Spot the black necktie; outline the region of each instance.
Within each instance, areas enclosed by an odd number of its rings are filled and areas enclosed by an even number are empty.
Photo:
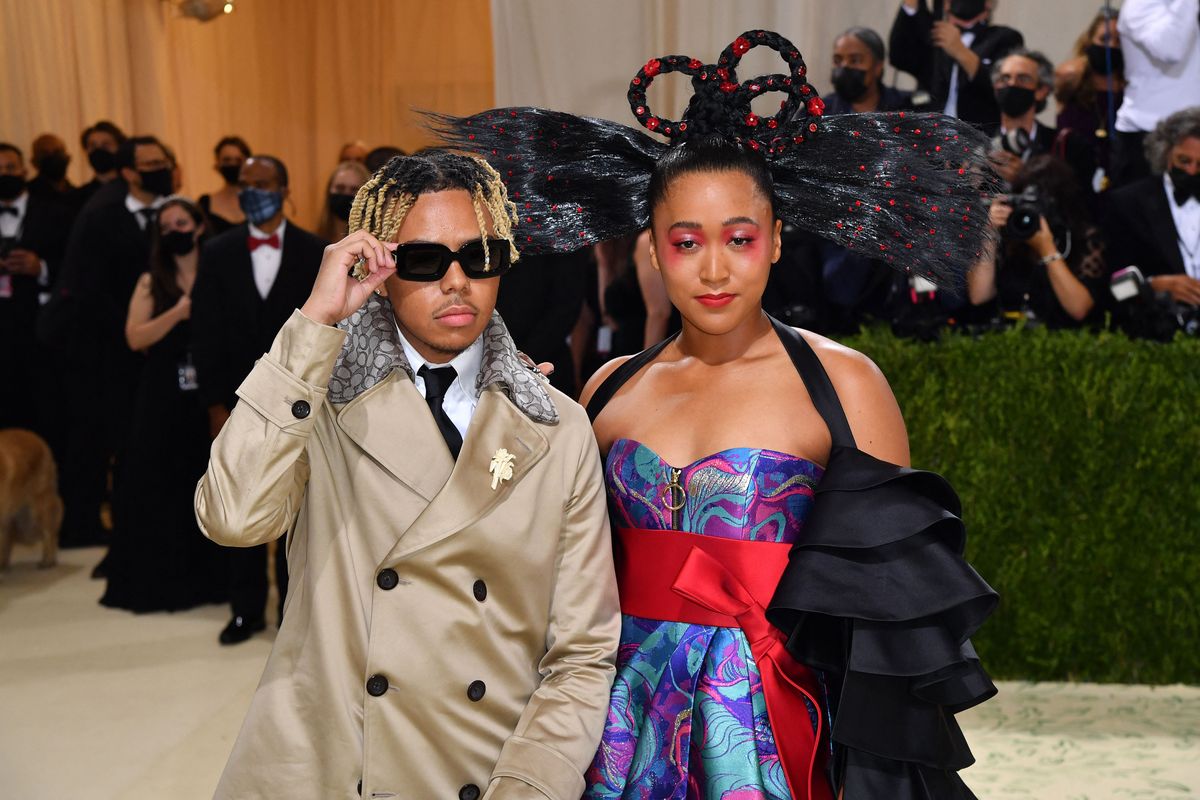
[[[460,433],[443,408],[444,397],[458,375],[453,367],[431,368],[424,364],[418,371],[418,375],[425,381],[425,398],[441,433],[454,458],[457,459],[461,449],[463,441]]]
[[[14,216],[18,216],[20,212],[16,207],[12,206],[0,206],[0,215],[5,214],[10,214]]]
[[[151,232],[151,227],[155,221],[157,212],[155,208],[147,207],[139,210],[135,212],[140,219],[140,227],[145,235],[149,236]]]

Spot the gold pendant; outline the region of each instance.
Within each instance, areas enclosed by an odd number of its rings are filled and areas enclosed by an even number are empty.
[[[515,456],[504,448],[500,448],[493,456],[488,470],[492,474],[491,489],[496,490],[502,482],[512,480],[515,461]]]

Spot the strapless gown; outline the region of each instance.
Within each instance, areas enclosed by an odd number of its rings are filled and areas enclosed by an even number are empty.
[[[785,800],[791,798],[767,713],[760,673],[743,629],[624,616],[612,701],[599,751],[586,776],[586,798]],[[614,528],[681,531],[726,539],[791,544],[801,536],[823,468],[811,461],[771,450],[740,448],[716,453],[684,467],[674,468],[643,444],[622,438],[613,444],[604,466],[610,513]],[[814,733],[821,709],[806,701]]]

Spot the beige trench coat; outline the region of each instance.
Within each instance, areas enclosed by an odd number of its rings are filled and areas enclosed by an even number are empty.
[[[620,625],[605,499],[597,448],[584,410],[550,389],[559,424],[534,423],[497,385],[484,387],[458,461],[453,461],[427,407],[405,371],[397,370],[341,407],[326,401],[326,387],[346,333],[311,321],[296,311],[239,389],[239,403],[217,440],[196,494],[196,514],[206,536],[225,545],[250,546],[290,533],[287,540],[290,585],[282,627],[215,796],[222,798],[409,798],[413,800],[530,798],[577,799],[604,727]],[[512,476],[493,489],[489,464],[501,447],[513,455]]]

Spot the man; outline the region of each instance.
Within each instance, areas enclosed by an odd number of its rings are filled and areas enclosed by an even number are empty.
[[[67,213],[54,204],[32,197],[27,187],[27,172],[22,151],[12,144],[0,143],[0,342],[0,375],[5,375],[9,390],[0,392],[0,428],[19,427],[34,430],[47,439],[54,433],[52,421],[43,414],[45,385],[42,367],[47,362],[36,339],[35,324],[41,304],[57,271],[69,222]]]
[[[71,200],[72,207],[77,211],[103,186],[112,182],[118,178],[117,154],[121,145],[127,138],[121,129],[108,120],[102,120],[82,131],[81,145],[86,154],[94,175],[92,180],[76,189]]]
[[[1014,29],[989,24],[994,0],[949,0],[945,19],[936,19],[925,0],[904,0],[892,26],[889,39],[890,59],[893,66],[916,77],[920,86],[931,94],[931,108],[991,130],[999,124],[999,109],[992,90],[990,75],[992,64],[1007,52],[1023,45],[1023,36]],[[940,18],[942,3],[934,1]]]
[[[1196,0],[1126,0],[1121,7],[1117,28],[1120,35],[1127,82],[1123,101],[1116,117],[1116,135],[1113,147],[1113,187],[1122,186],[1151,174],[1142,146],[1148,132],[1169,114],[1179,109],[1200,105],[1200,2]]]
[[[31,149],[31,162],[37,171],[37,175],[28,183],[29,191],[33,196],[65,205],[69,205],[69,198],[74,189],[66,176],[70,158],[63,140],[54,134],[46,133],[34,139]]]
[[[118,150],[117,165],[122,180],[111,182],[97,192],[76,219],[68,239],[61,274],[39,322],[39,337],[87,364],[94,375],[103,376],[94,391],[74,394],[67,413],[68,435],[66,459],[60,459],[60,480],[65,507],[61,546],[86,546],[104,542],[99,513],[106,491],[108,466],[123,442],[142,359],[128,348],[124,335],[128,304],[138,277],[149,268],[149,243],[157,206],[173,189],[173,162],[163,144],[153,136],[136,136],[125,141]]]
[[[886,61],[883,40],[876,31],[865,27],[852,27],[835,39],[831,83],[836,92],[826,98],[826,114],[835,114],[898,111],[912,108],[912,93],[883,85],[883,74]]]
[[[208,406],[213,437],[219,432],[238,400],[236,390],[291,314],[310,294],[326,243],[285,218],[284,203],[289,193],[288,172],[282,161],[269,155],[254,155],[243,163],[239,173],[239,202],[247,221],[208,241],[202,251],[192,299],[193,358],[202,397]],[[221,644],[238,644],[264,628],[268,590],[267,545],[233,552],[230,562],[231,620],[218,636]],[[287,570],[282,546],[277,549],[275,567],[280,611],[287,591]]]
[[[465,155],[438,152],[391,162],[359,191],[349,237],[327,249],[313,292],[238,390],[240,401],[217,440],[196,497],[198,519],[208,536],[227,545],[252,545],[274,539],[287,527],[293,590],[270,660],[215,796],[219,798],[420,798],[576,800],[584,790],[583,772],[595,753],[606,716],[620,621],[598,451],[585,412],[522,365],[501,318],[492,314],[499,282],[512,254],[512,211],[495,170]]]
[[[995,63],[991,71],[991,79],[1000,113],[999,138],[1004,143],[990,154],[998,172],[1009,184],[1014,181],[1023,164],[1033,156],[1051,152],[1058,132],[1050,126],[1039,124],[1037,114],[1044,110],[1053,87],[1054,66],[1042,53],[1018,48]]]
[[[1176,302],[1200,307],[1200,105],[1173,114],[1161,121],[1146,140],[1147,158],[1153,175],[1108,193],[1109,218],[1105,227],[1111,250],[1110,265],[1116,269],[1131,265],[1138,266],[1156,292],[1168,292]]]

